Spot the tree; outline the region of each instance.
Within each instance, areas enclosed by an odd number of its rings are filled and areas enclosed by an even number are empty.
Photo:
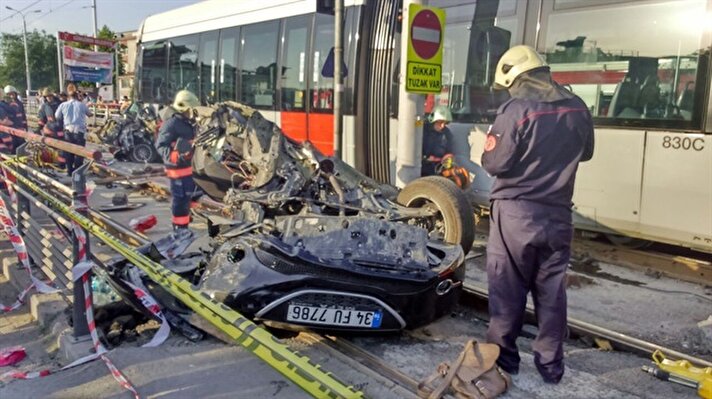
[[[44,31],[39,32],[35,30],[27,33],[28,55],[32,85],[35,90],[43,87],[58,88],[59,84],[57,65],[57,59],[56,38]],[[20,91],[24,93],[27,88],[23,40],[21,34],[11,34],[3,33],[0,37],[0,86],[13,85]]]

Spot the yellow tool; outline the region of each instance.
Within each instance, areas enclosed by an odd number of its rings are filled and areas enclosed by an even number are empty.
[[[662,380],[673,382],[695,389],[700,397],[704,399],[712,399],[712,367],[702,368],[694,367],[688,360],[681,360],[675,361],[667,359],[661,351],[657,350],[652,355],[655,366],[642,366],[644,371]]]

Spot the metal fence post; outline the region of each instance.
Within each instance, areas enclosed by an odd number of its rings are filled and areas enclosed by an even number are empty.
[[[85,295],[83,284],[79,279],[73,283],[73,335],[75,339],[89,334],[89,329],[86,318]],[[86,180],[85,173],[89,166],[89,162],[84,162],[81,166],[74,171],[72,175],[72,186],[73,190],[72,201],[72,205],[75,211],[87,217],[88,209],[88,205],[86,189]],[[80,256],[80,244],[73,230],[72,232],[73,246],[73,261],[75,265],[81,261]],[[89,255],[89,236],[87,231],[83,229],[86,239],[86,244],[85,248],[87,258]],[[91,270],[89,276],[91,280]]]
[[[23,231],[22,218],[22,213],[25,212],[29,215],[31,214],[30,205],[30,201],[23,195],[16,193],[17,202],[15,207],[16,211],[16,226],[20,235],[22,235]],[[24,143],[17,148],[16,154],[18,157],[27,156],[28,154],[26,147],[28,144]],[[18,173],[24,177],[27,177],[27,174],[20,168],[18,168]]]

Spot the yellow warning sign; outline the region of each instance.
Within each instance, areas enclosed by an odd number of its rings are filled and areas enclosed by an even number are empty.
[[[441,82],[441,65],[437,64],[430,64],[414,62],[408,62],[406,78],[406,91],[420,93],[440,93],[442,87]]]
[[[443,38],[444,32],[445,14],[444,10],[438,8],[422,6],[417,4],[410,4],[409,9],[408,53],[406,79],[406,91],[417,93],[439,93],[441,89]]]

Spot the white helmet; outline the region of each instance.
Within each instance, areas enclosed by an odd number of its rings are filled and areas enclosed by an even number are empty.
[[[4,92],[7,96],[8,95],[13,92],[16,93],[18,93],[18,91],[14,86],[8,85],[6,87],[5,85]]]
[[[433,123],[440,120],[450,123],[452,120],[452,114],[449,108],[443,105],[439,105],[434,108],[429,118],[429,122]]]
[[[495,73],[494,82],[495,88],[509,88],[520,74],[537,68],[548,67],[544,58],[531,47],[524,45],[518,45],[511,48],[504,53],[498,62]]]
[[[200,105],[199,99],[191,92],[187,90],[180,90],[176,95],[173,103],[173,107],[176,111],[180,112],[184,112],[192,108],[194,108]]]

